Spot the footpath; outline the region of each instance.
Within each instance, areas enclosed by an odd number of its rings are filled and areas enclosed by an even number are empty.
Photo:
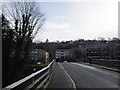
[[[57,88],[55,89],[66,88],[66,89],[69,88],[67,89],[73,88],[73,85],[69,78],[65,73],[61,66],[56,62],[55,61],[53,68],[53,73],[50,81],[47,87],[47,89],[51,89],[50,88],[54,89]]]

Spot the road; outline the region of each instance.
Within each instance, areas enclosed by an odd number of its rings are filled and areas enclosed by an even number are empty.
[[[76,63],[68,62],[64,62],[62,63],[56,62],[53,69],[53,75],[50,82],[48,86],[48,88],[118,88],[118,73],[113,71],[103,69],[87,65]]]

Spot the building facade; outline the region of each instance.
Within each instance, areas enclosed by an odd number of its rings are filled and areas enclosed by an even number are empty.
[[[86,54],[88,58],[89,56],[93,59],[109,59],[110,58],[109,53],[109,47],[108,49],[107,45],[95,44],[97,45],[92,45],[86,48],[88,49],[86,51],[87,54]]]
[[[35,61],[37,63],[44,63],[49,61],[49,53],[44,50],[40,49],[33,49],[31,53],[31,57],[32,61]]]
[[[55,55],[56,53],[55,57],[56,55],[56,60],[64,60],[73,59],[74,58],[74,54],[72,49],[56,49]]]

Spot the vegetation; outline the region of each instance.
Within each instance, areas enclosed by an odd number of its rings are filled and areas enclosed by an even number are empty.
[[[119,51],[120,52],[120,39],[119,38],[116,38],[115,37],[111,39],[109,38],[109,40],[106,40],[104,38],[100,38],[98,40],[84,40],[84,39],[78,39],[78,40],[75,40],[73,41],[73,40],[69,40],[69,41],[61,41],[61,42],[59,42],[57,41],[57,42],[48,42],[49,40],[47,40],[45,42],[41,42],[41,43],[33,43],[34,48],[37,48],[37,49],[43,49],[49,52],[50,55],[50,60],[54,59],[55,58],[55,51],[56,51],[56,49],[74,49],[74,54],[76,59],[76,61],[79,61],[78,59],[81,59],[82,60],[87,58],[87,56],[92,56],[90,54],[92,52],[93,49],[92,49],[92,47],[96,47],[96,49],[95,49],[96,51],[99,52],[99,60],[100,58],[103,58],[102,56],[103,56],[103,49],[104,49],[104,52],[108,52],[106,54],[107,57],[104,57],[104,59],[106,58],[106,59],[113,59],[116,60],[119,59],[120,60],[120,57],[118,58],[119,55],[120,55]],[[46,42],[47,41],[47,43]],[[108,54],[108,55],[107,55]],[[71,60],[70,61],[71,61]]]
[[[32,41],[35,37],[44,24],[45,21],[44,14],[39,11],[39,7],[37,3],[33,2],[10,2],[12,3],[7,3],[5,6],[4,4],[1,17],[2,19],[2,84],[3,86],[1,87],[4,87],[28,75],[33,72],[33,69],[36,68],[36,71],[48,65],[49,63],[38,65],[31,65],[31,62],[29,58],[29,54],[31,51],[32,46],[37,49],[43,49],[48,52],[49,52],[50,58],[50,60],[53,60],[55,57],[55,50],[58,49],[69,49],[74,48],[75,50],[74,52],[76,56],[76,58],[80,58],[81,56],[85,57],[85,56],[81,50],[78,50],[79,46],[80,47],[84,48],[90,45],[94,44],[94,42],[100,42],[108,44],[110,52],[111,51],[116,50],[116,49],[115,45],[119,46],[120,44],[120,40],[119,38],[115,38],[107,40],[106,40],[103,38],[99,38],[99,40],[89,40],[79,39],[74,41],[70,40],[71,41],[66,41],[58,42],[60,41],[54,42],[49,42],[48,38],[46,41],[47,42],[36,43],[32,43]],[[114,52],[110,54],[112,55],[110,56],[116,56],[111,54],[114,54]],[[111,59],[115,59],[115,57],[111,57]],[[71,61],[74,59],[69,59],[71,60],[67,60],[67,61]]]
[[[30,51],[32,47],[32,41],[38,32],[42,27],[44,25],[45,17],[44,19],[44,14],[40,12],[38,4],[34,2],[12,2],[10,3],[4,3],[3,9],[2,13],[3,13],[1,17],[2,19],[2,55],[3,59],[2,57],[2,73],[3,78],[2,83],[3,81],[2,87],[4,87],[20,79],[22,77],[18,77],[21,75],[21,71],[24,71],[24,65],[30,64],[29,55]]]
[[[17,77],[19,81],[20,78],[23,78],[33,73],[34,72],[38,71],[43,68],[47,66],[49,63],[45,63],[43,64],[34,64],[24,65],[22,69],[23,69],[19,74]]]

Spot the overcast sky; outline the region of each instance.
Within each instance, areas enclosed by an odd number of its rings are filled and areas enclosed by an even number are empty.
[[[98,39],[98,37],[103,37],[106,39],[116,37],[118,37],[118,1],[120,0],[81,0],[81,2],[39,2],[40,7],[42,12],[45,14],[46,20],[43,30],[40,30],[40,31],[34,40],[34,42],[44,41],[47,39],[49,39],[49,41],[53,41],[60,40],[58,41],[75,40],[80,38],[85,39]]]
[[[49,41],[53,41],[60,40],[58,41],[67,40],[74,40],[79,38],[86,39],[98,39],[98,37],[103,37],[106,39],[114,37],[118,37],[118,2],[113,1],[113,0],[97,2],[90,0],[92,1],[86,2],[40,2],[41,11],[45,14],[46,20],[46,24],[45,22],[44,28],[37,36],[34,40],[35,41],[45,41],[48,37]]]

